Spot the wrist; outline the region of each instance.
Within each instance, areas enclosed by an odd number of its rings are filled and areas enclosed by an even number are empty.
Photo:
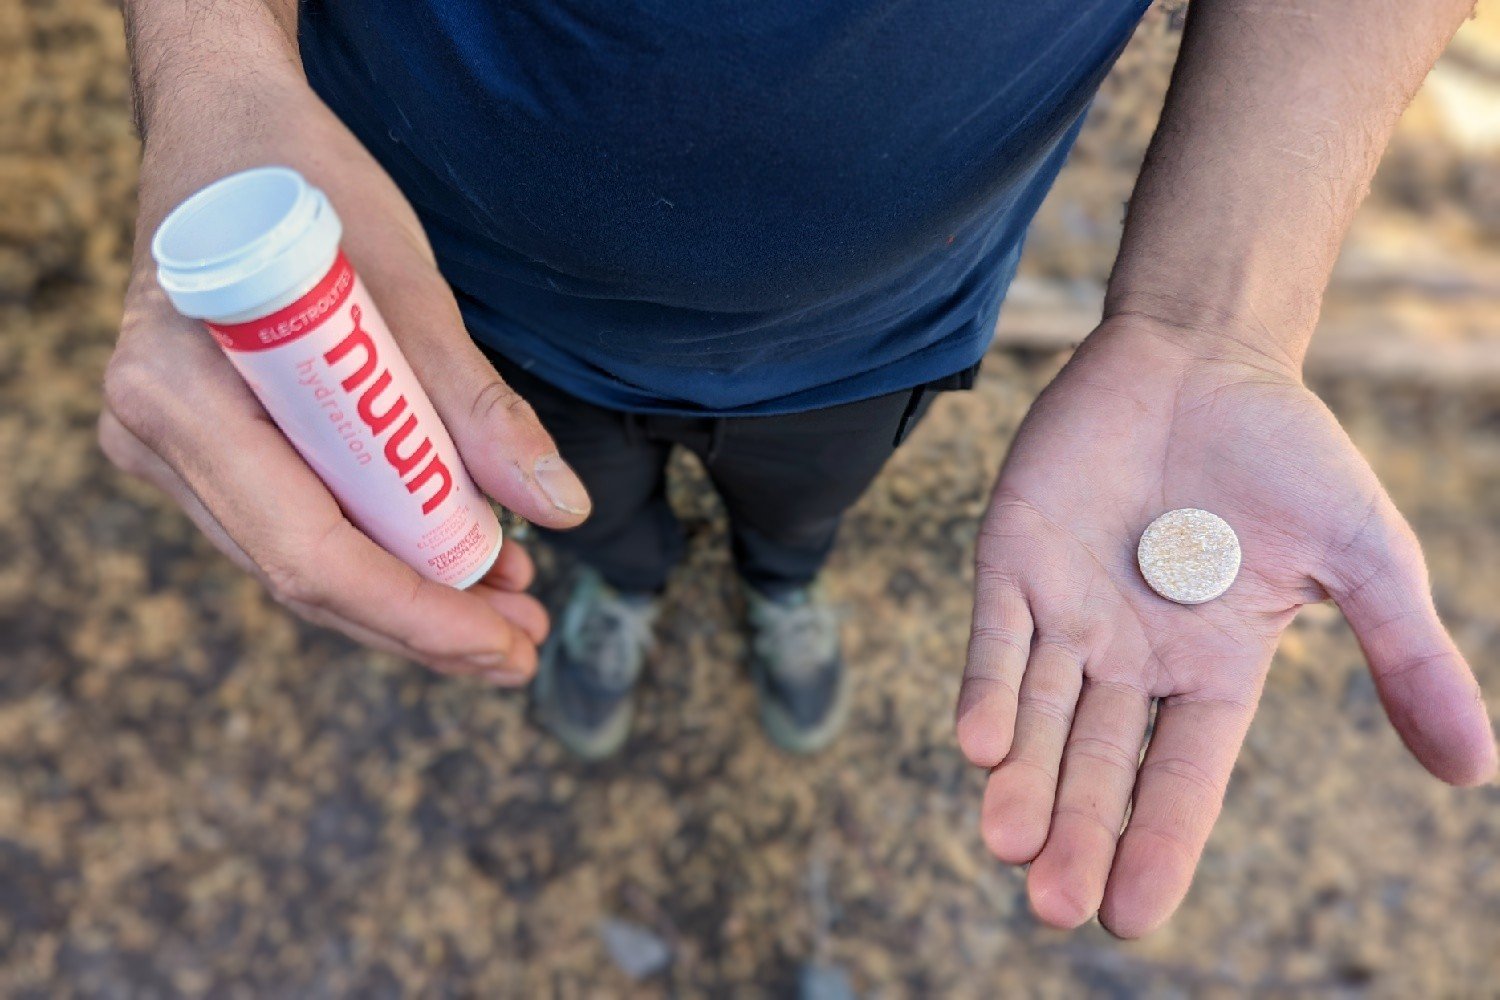
[[[137,214],[136,265],[149,266],[148,242],[158,223],[176,204],[205,185],[234,171],[285,160],[286,135],[317,135],[315,129],[302,127],[321,107],[321,102],[301,75],[270,74],[250,76],[230,72],[183,83],[143,137]]]
[[[1222,213],[1210,219],[1204,212],[1186,216],[1165,211],[1159,197],[1133,204],[1106,292],[1104,317],[1135,316],[1174,330],[1180,338],[1292,371],[1299,371],[1319,316],[1322,300],[1338,250],[1338,240],[1323,233],[1328,228],[1304,220],[1306,231],[1299,231],[1292,221],[1296,213],[1280,210],[1274,198],[1241,196],[1221,204]],[[1161,182],[1143,173],[1139,185],[1149,188]]]
[[[1180,309],[1174,304],[1143,298],[1123,300],[1115,308],[1107,308],[1100,324],[1086,340],[1082,350],[1103,349],[1136,360],[1140,379],[1174,382],[1190,372],[1218,372],[1228,379],[1254,378],[1302,384],[1301,367],[1305,344],[1295,349],[1266,336],[1263,330],[1231,314],[1202,308]]]
[[[1298,298],[1297,293],[1286,293],[1278,303],[1269,293],[1259,294],[1242,285],[1205,283],[1203,288],[1190,290],[1166,285],[1125,283],[1112,279],[1107,292],[1103,313],[1104,327],[1118,324],[1147,327],[1158,337],[1205,357],[1241,362],[1299,378],[1321,304],[1321,296],[1301,296],[1312,301],[1286,301]]]
[[[164,58],[152,74],[150,82],[143,80],[136,85],[136,113],[138,130],[146,154],[156,147],[206,144],[224,135],[259,127],[255,116],[266,109],[314,95],[301,67],[300,59],[277,49],[267,51],[265,58],[247,59],[242,63],[214,67],[185,64],[182,59]]]

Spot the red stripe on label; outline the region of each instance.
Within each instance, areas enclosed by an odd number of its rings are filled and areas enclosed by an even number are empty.
[[[326,318],[341,307],[353,289],[355,274],[341,250],[329,271],[311,290],[287,306],[262,318],[239,324],[205,324],[224,349],[236,351],[255,351],[271,349],[293,342],[314,329]]]

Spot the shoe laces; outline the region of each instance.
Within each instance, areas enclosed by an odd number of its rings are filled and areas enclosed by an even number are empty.
[[[811,680],[836,658],[838,650],[840,613],[809,590],[796,593],[791,599],[771,599],[752,594],[750,598],[750,618],[755,630],[751,646],[769,671],[779,679],[794,682]]]
[[[655,602],[649,599],[625,597],[600,580],[589,578],[581,582],[573,603],[580,613],[568,616],[573,619],[564,637],[569,658],[587,667],[598,683],[611,688],[623,688],[633,683],[639,674],[644,657],[654,643],[653,628],[658,614]]]

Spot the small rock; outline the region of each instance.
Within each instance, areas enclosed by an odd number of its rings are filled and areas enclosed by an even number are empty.
[[[644,979],[666,968],[671,958],[669,946],[661,937],[641,925],[613,918],[604,918],[599,925],[599,933],[611,958],[618,967],[634,980]]]
[[[857,995],[854,991],[846,970],[837,966],[814,964],[807,964],[800,969],[798,996],[799,1000],[856,1000]]]

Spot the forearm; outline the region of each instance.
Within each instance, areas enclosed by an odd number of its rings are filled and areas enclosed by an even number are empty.
[[[206,182],[254,163],[268,121],[290,121],[312,97],[301,68],[296,38],[297,0],[125,0],[123,11],[131,64],[137,126],[144,141],[136,263],[145,264],[148,236],[171,206]]]
[[[220,109],[226,85],[248,86],[258,80],[270,87],[302,77],[296,38],[298,0],[124,0],[123,13],[131,66],[136,125],[144,138],[158,127],[170,127],[210,116]]]
[[[1210,331],[1277,361],[1300,366],[1342,240],[1402,110],[1452,35],[1472,9],[1472,0],[1195,0],[1161,121],[1133,195],[1106,303],[1106,315],[1139,314],[1186,331]]]

